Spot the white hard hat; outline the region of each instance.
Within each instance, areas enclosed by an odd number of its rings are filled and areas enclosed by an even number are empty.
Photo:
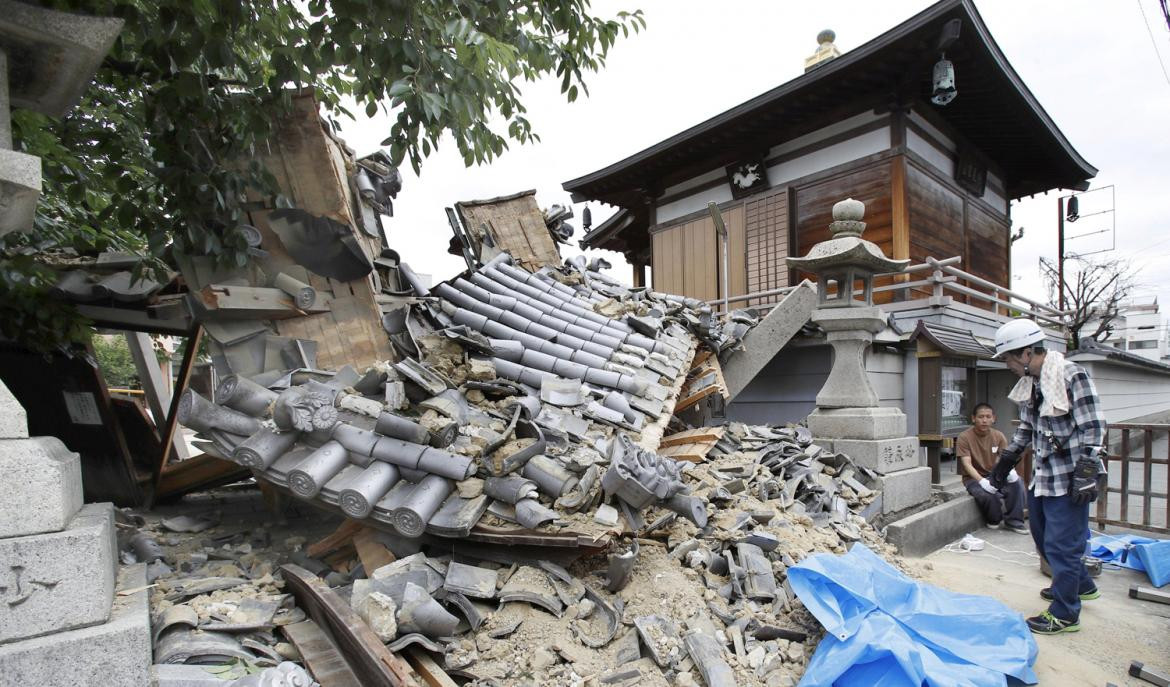
[[[1005,353],[1032,346],[1044,341],[1045,335],[1037,323],[1032,320],[1024,318],[1016,318],[999,327],[995,335],[995,357],[1000,358]]]

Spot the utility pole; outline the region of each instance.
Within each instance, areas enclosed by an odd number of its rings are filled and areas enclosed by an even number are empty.
[[[1058,307],[1062,312],[1065,308],[1065,296],[1064,289],[1065,285],[1064,276],[1064,263],[1065,255],[1064,244],[1065,238],[1064,234],[1065,220],[1065,197],[1058,197],[1058,254],[1057,258],[1058,276]]]

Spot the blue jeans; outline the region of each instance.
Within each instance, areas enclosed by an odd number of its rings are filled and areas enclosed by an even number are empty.
[[[1048,610],[1056,618],[1074,623],[1078,620],[1081,606],[1079,594],[1095,589],[1095,585],[1083,563],[1082,557],[1085,551],[1088,534],[1088,520],[1089,504],[1076,505],[1069,494],[1055,497],[1037,497],[1031,488],[1028,492],[1030,528],[1037,550],[1046,557],[1052,572],[1051,590],[1053,598]]]

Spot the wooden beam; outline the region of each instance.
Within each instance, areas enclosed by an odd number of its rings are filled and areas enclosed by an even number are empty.
[[[362,687],[362,683],[354,673],[328,634],[313,620],[306,620],[299,623],[284,626],[280,629],[296,648],[314,679],[324,687]]]
[[[429,687],[458,687],[456,682],[450,678],[444,670],[421,648],[411,645],[406,650],[407,660],[418,673]]]
[[[185,441],[180,437],[176,437],[178,427],[177,414],[180,399],[189,382],[194,363],[197,357],[204,330],[197,322],[187,337],[188,343],[181,362],[178,376],[170,400],[168,411],[165,417],[165,426],[160,433],[162,453],[157,464],[152,471],[152,491],[150,497],[152,505],[159,490],[162,475],[169,461],[172,448],[177,448],[182,445],[180,456],[188,459]],[[159,426],[159,421],[156,417],[156,426]]]
[[[161,370],[153,349],[153,344],[149,335],[139,332],[125,332],[125,337],[138,374],[151,415],[156,434],[162,442],[168,415],[168,410],[174,398],[178,398],[178,394],[169,393]],[[173,433],[162,452],[166,456],[172,451],[181,459],[186,459],[190,455],[185,444],[175,440]],[[152,484],[156,482],[159,471],[157,467],[152,472]]]
[[[701,427],[694,429],[680,432],[664,437],[660,444],[660,447],[666,447],[710,441],[716,442],[723,437],[725,431],[725,427]]]
[[[892,232],[892,258],[897,259],[908,259],[910,255],[910,230],[909,199],[906,181],[906,158],[902,155],[898,155],[890,161]],[[894,281],[908,281],[911,276],[906,274],[895,275]]]
[[[362,529],[362,525],[354,520],[346,519],[334,532],[306,548],[306,554],[311,557],[317,558],[344,546],[349,545],[356,534]]]
[[[388,685],[392,687],[421,687],[417,676],[404,659],[390,651],[361,617],[318,577],[297,565],[287,564],[280,567],[282,576],[300,606],[320,625],[332,634],[342,655],[364,685]]]
[[[353,543],[368,577],[376,570],[395,561],[396,557],[376,538],[376,530],[364,526],[353,536]]]
[[[250,470],[232,462],[207,454],[200,454],[181,462],[165,467],[153,491],[154,502],[184,494],[197,489],[211,487],[236,481],[250,476]]]

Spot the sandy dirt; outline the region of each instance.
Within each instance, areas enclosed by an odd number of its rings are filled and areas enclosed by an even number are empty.
[[[1123,569],[1113,570],[1106,569],[1097,580],[1103,596],[1097,600],[1084,602],[1080,632],[1036,637],[1039,653],[1035,668],[1041,685],[1057,687],[1112,684],[1149,687],[1150,683],[1127,676],[1130,661],[1137,660],[1163,671],[1170,670],[1170,606],[1128,598],[1130,584],[1150,584],[1145,574]],[[983,551],[971,553],[937,551],[924,559],[911,560],[910,564],[924,580],[952,591],[987,595],[996,598],[1027,617],[1046,609],[1046,602],[1039,597],[1039,590],[1051,582],[1041,573],[1031,537],[1000,530],[984,529],[973,534],[989,543]]]

